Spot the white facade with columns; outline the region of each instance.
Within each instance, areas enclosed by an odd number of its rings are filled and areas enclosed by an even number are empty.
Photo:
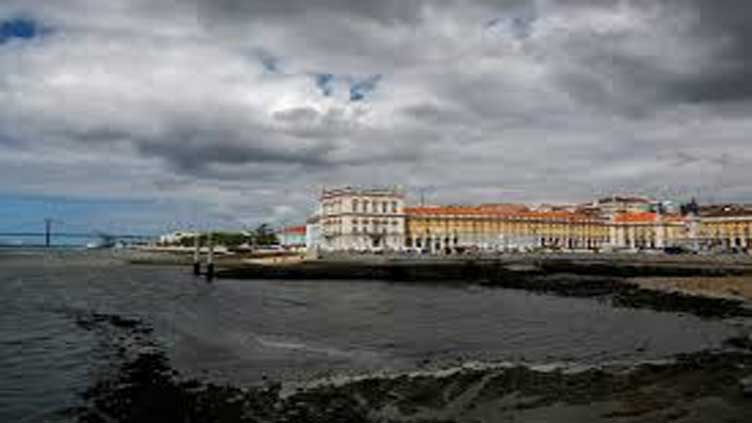
[[[399,188],[372,189],[347,188],[323,190],[319,204],[319,222],[321,230],[321,249],[327,251],[365,251],[398,250],[403,247],[405,233],[404,194]]]

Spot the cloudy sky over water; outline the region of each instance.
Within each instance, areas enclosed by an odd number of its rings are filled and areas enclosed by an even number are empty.
[[[509,0],[505,1],[397,0],[172,0],[3,0],[0,7],[0,201],[32,217],[53,213],[75,221],[79,205],[96,203],[98,212],[85,214],[95,224],[161,227],[211,219],[233,225],[260,221],[293,222],[307,215],[321,186],[402,184],[416,199],[421,188],[431,201],[577,201],[616,191],[720,201],[751,201],[752,123],[752,3],[747,0]],[[14,220],[5,209],[4,223]]]

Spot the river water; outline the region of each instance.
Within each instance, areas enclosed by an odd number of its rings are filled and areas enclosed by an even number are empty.
[[[183,375],[238,385],[255,384],[266,378],[277,380],[298,380],[331,375],[417,368],[426,364],[474,360],[546,363],[559,362],[597,363],[652,359],[714,347],[736,333],[730,323],[668,313],[614,308],[595,299],[564,298],[461,284],[416,284],[369,281],[251,281],[218,280],[211,284],[192,276],[186,268],[129,266],[108,252],[40,251],[1,251],[0,256],[0,416],[2,422],[63,420],[55,411],[78,404],[82,392],[108,368],[108,349],[115,348],[115,334],[82,328],[81,317],[94,314],[136,320],[153,331],[142,335],[169,357],[172,366]]]

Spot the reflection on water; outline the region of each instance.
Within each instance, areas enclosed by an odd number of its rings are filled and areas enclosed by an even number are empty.
[[[697,351],[717,344],[735,333],[726,323],[644,310],[615,309],[592,299],[563,298],[472,286],[385,283],[374,281],[241,281],[219,280],[210,285],[190,275],[189,269],[165,267],[138,267],[123,265],[108,252],[28,252],[21,254],[5,251],[0,256],[0,421],[37,420],[62,407],[76,405],[77,395],[93,383],[118,355],[129,354],[129,348],[154,348],[166,354],[174,368],[187,376],[249,385],[268,378],[285,380],[347,372],[365,372],[380,369],[409,369],[426,363],[459,360],[499,360],[543,362],[577,361],[587,363],[664,357],[678,352]],[[107,327],[132,329],[127,334]]]

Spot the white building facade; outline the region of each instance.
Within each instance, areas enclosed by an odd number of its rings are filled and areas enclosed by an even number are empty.
[[[177,231],[169,234],[161,235],[159,238],[159,244],[165,245],[178,244],[185,238],[192,238],[200,234],[196,232]]]
[[[320,216],[316,215],[309,219],[306,224],[306,250],[312,254],[316,254],[322,245],[322,236],[321,231]]]
[[[347,187],[340,189],[323,190],[319,203],[320,249],[327,251],[395,251],[403,248],[405,233],[405,196],[403,191],[397,188],[373,189],[359,189]]]

